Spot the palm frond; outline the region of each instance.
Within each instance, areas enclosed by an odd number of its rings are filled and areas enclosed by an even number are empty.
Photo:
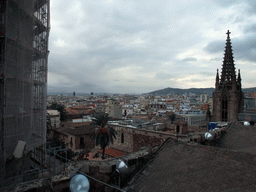
[[[109,144],[114,142],[114,139],[116,139],[116,135],[117,133],[115,129],[113,127],[109,126],[108,122],[110,119],[109,115],[105,113],[100,112],[102,113],[96,113],[93,117],[92,122],[90,125],[90,129],[91,133],[90,137],[92,141],[95,140],[96,146],[100,145],[102,149],[105,149]]]

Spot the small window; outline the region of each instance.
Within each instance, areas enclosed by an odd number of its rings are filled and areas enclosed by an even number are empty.
[[[84,147],[84,137],[81,137],[80,140],[80,147]]]
[[[121,137],[121,143],[124,143],[124,134],[122,132]]]
[[[180,131],[180,127],[181,126],[177,125],[177,130],[176,130],[178,134]]]

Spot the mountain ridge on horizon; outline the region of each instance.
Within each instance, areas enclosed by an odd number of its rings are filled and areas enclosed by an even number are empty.
[[[187,88],[189,89],[173,88],[169,87],[167,88],[166,88],[154,91],[148,93],[144,93],[143,95],[147,94],[160,95],[166,95],[171,93],[176,94],[185,94],[186,92],[189,93],[189,92],[194,93],[198,95],[199,94],[212,94],[212,92],[216,89],[214,88]],[[252,87],[250,88],[244,88],[241,90],[245,93],[254,92],[256,91],[256,87]]]
[[[171,93],[176,94],[182,94],[192,92],[190,93],[201,94],[212,94],[215,88],[189,88],[185,89],[179,88],[173,88],[170,87],[166,88],[153,91],[146,93],[137,94],[133,93],[129,93],[132,95],[151,95],[149,94],[158,95],[166,95]],[[72,96],[73,94],[73,92],[54,92],[51,91],[47,92],[47,95],[62,95],[60,94]],[[256,92],[256,87],[252,87],[250,88],[244,88],[242,89],[244,93],[255,92]],[[94,93],[94,95],[112,95],[119,94],[121,93]],[[90,95],[90,93],[81,93],[77,92],[76,94],[77,96],[84,95]],[[130,94],[128,93],[122,93],[121,95]]]

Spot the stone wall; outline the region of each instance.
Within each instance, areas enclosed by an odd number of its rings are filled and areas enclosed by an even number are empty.
[[[204,132],[208,131],[207,128],[208,127],[199,126],[189,125],[188,128],[188,133],[200,132]]]
[[[111,183],[111,178],[112,174],[116,169],[116,165],[119,161],[116,159],[107,159],[100,161],[83,161],[71,162],[67,168],[66,166],[65,174],[61,173],[51,178],[51,182],[53,187],[53,191],[60,192],[65,191],[69,186],[70,178],[77,173],[78,170],[83,173],[103,182],[107,183]],[[133,173],[133,171],[146,162],[148,159],[149,152],[147,148],[138,152],[127,155],[122,157],[122,159],[129,168],[128,176]],[[15,186],[11,191],[45,191],[46,187],[42,179],[37,179],[39,180],[34,180],[27,183],[22,183]],[[90,179],[90,191],[113,191],[113,188],[107,186],[95,180]]]
[[[204,136],[206,132],[205,131],[201,132],[197,132],[189,134],[188,138],[184,138],[183,141],[185,142],[192,143],[190,142],[195,143],[211,145],[214,145],[219,142],[221,138],[226,132],[228,128],[229,127],[225,127],[223,128],[215,129],[211,131],[207,131],[213,135],[213,140],[211,141],[207,141]]]
[[[118,134],[116,135],[116,139],[115,139],[113,144],[110,145],[111,148],[114,148],[122,151],[126,153],[130,153],[133,152],[133,130],[127,129],[117,128],[115,127],[116,130]],[[123,136],[123,143],[122,140],[122,134]]]
[[[149,130],[143,129],[139,129],[131,127],[122,126],[116,125],[118,126],[113,126],[117,132],[116,139],[113,144],[110,145],[111,148],[117,149],[126,153],[136,152],[137,151],[141,149],[139,148],[146,147],[153,147],[161,144],[166,138],[171,137],[175,138],[172,133],[167,133]],[[123,141],[122,138],[122,134],[123,136]]]
[[[56,135],[54,136],[57,140],[62,141],[66,144],[67,148],[73,150],[71,151],[86,149],[90,149],[88,150],[95,148],[95,142],[92,142],[90,138],[90,135],[88,134],[76,136],[66,133],[64,134],[56,131],[54,134]],[[84,146],[80,146],[80,138],[83,137],[84,137]],[[72,143],[71,145],[71,141],[72,139]]]
[[[161,144],[165,139],[163,138],[157,138],[157,137],[144,134],[134,134],[133,137],[133,149],[134,151],[138,151],[143,147],[154,147]]]

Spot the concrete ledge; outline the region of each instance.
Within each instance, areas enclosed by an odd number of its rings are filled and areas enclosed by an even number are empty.
[[[85,165],[79,170],[84,173],[89,173],[90,171],[89,169],[89,165]]]
[[[102,173],[111,173],[112,171],[112,166],[110,165],[108,166],[100,166],[99,168],[99,172]]]

